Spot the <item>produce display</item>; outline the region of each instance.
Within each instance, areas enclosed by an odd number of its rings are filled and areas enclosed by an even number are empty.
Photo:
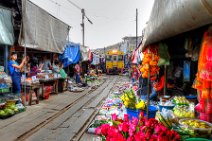
[[[191,136],[192,137],[197,137],[210,138],[212,134],[212,124],[208,123],[208,122],[197,119],[181,119],[179,122],[181,126],[181,129],[185,132],[189,131],[189,133]]]
[[[38,73],[37,76],[38,79],[43,80],[54,79],[54,74],[52,73]]]
[[[6,93],[10,91],[9,88],[10,87],[6,82],[3,77],[2,79],[1,77],[0,82],[0,93]]]
[[[207,129],[212,128],[212,125],[202,121],[195,119],[184,119],[180,122],[183,126],[184,125],[194,128],[198,128]]]
[[[17,113],[22,112],[25,108],[22,104],[20,105],[21,104],[17,105],[16,106],[15,101],[7,101],[5,105],[0,111],[0,118],[4,118],[2,119],[10,117],[16,114]]]
[[[151,80],[156,80],[156,76],[158,73],[160,68],[157,65],[160,58],[157,54],[157,51],[148,49],[148,51],[144,52],[144,57],[142,61],[142,67],[140,69],[141,74],[142,72],[142,77],[144,78],[148,78],[148,70],[150,69]]]
[[[173,99],[173,103],[177,105],[189,105],[189,101],[183,96],[175,96]]]
[[[175,106],[173,110],[174,113],[177,117],[182,118],[195,118],[195,114],[193,109],[192,109],[187,106]]]
[[[145,107],[145,102],[141,100],[138,98],[138,100],[136,100],[136,97],[133,90],[131,89],[127,90],[126,89],[121,97],[122,100],[124,105],[125,105],[126,108],[135,109],[140,109],[144,110],[146,106]]]

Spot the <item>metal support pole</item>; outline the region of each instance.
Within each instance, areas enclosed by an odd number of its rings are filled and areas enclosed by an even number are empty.
[[[166,95],[167,89],[167,67],[168,66],[164,65],[164,97]]]
[[[26,62],[24,65],[24,73],[25,77],[24,82],[24,107],[26,104]],[[24,57],[26,57],[26,46],[24,46]]]
[[[8,62],[8,54],[9,54],[8,50],[8,46],[6,45],[4,49],[4,59],[5,57],[4,62],[5,71],[8,75],[8,66],[7,68]]]
[[[150,93],[151,89],[150,91],[151,86],[150,81],[150,68],[151,70],[150,66],[149,64],[148,74],[147,87],[147,113],[146,111],[147,115],[146,116],[148,120],[149,116],[149,112],[150,98]]]
[[[84,48],[85,42],[85,28],[84,24],[85,14],[85,10],[83,9],[81,9],[82,17],[82,25],[81,23],[82,29],[82,44]]]
[[[138,45],[138,9],[136,9],[136,49]]]

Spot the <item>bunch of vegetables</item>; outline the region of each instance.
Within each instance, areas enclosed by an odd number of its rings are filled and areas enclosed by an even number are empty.
[[[159,71],[159,69],[160,69],[158,65],[157,65],[160,58],[157,53],[157,51],[153,51],[149,49],[147,49],[149,50],[144,52],[144,57],[142,61],[142,65],[140,69],[141,74],[142,72],[142,77],[144,78],[148,78],[148,71],[150,68],[150,76],[151,80],[156,80],[156,76]]]
[[[144,110],[146,106],[145,107],[145,102],[139,99],[139,97],[137,100],[134,92],[132,89],[127,89],[129,90],[125,90],[121,97],[122,100],[124,105],[125,105],[126,108],[135,109],[140,109]]]

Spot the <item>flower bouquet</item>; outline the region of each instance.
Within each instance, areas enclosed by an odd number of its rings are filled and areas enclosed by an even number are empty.
[[[180,135],[175,131],[174,130],[170,130],[166,127],[161,124],[156,120],[152,118],[148,120],[144,118],[144,115],[142,111],[139,116],[139,119],[135,118],[131,119],[130,121],[127,114],[124,115],[124,119],[123,120],[117,119],[119,118],[115,115],[112,116],[113,125],[107,124],[102,124],[100,127],[96,128],[95,132],[97,135],[101,135],[103,141],[179,141],[180,139]]]

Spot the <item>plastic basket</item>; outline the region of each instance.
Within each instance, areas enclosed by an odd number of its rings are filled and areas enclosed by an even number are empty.
[[[1,88],[0,91],[0,93],[5,93],[10,92],[10,89],[8,88]]]
[[[132,117],[139,118],[140,110],[136,109],[134,109],[126,108],[127,112],[128,115],[130,120],[132,120]]]
[[[148,118],[155,118],[156,112],[159,110],[154,106],[149,106],[149,113]],[[146,111],[144,111],[144,116],[146,116]]]
[[[159,109],[161,112],[163,108],[168,110],[172,110],[175,106],[176,105],[170,106],[159,105]]]

